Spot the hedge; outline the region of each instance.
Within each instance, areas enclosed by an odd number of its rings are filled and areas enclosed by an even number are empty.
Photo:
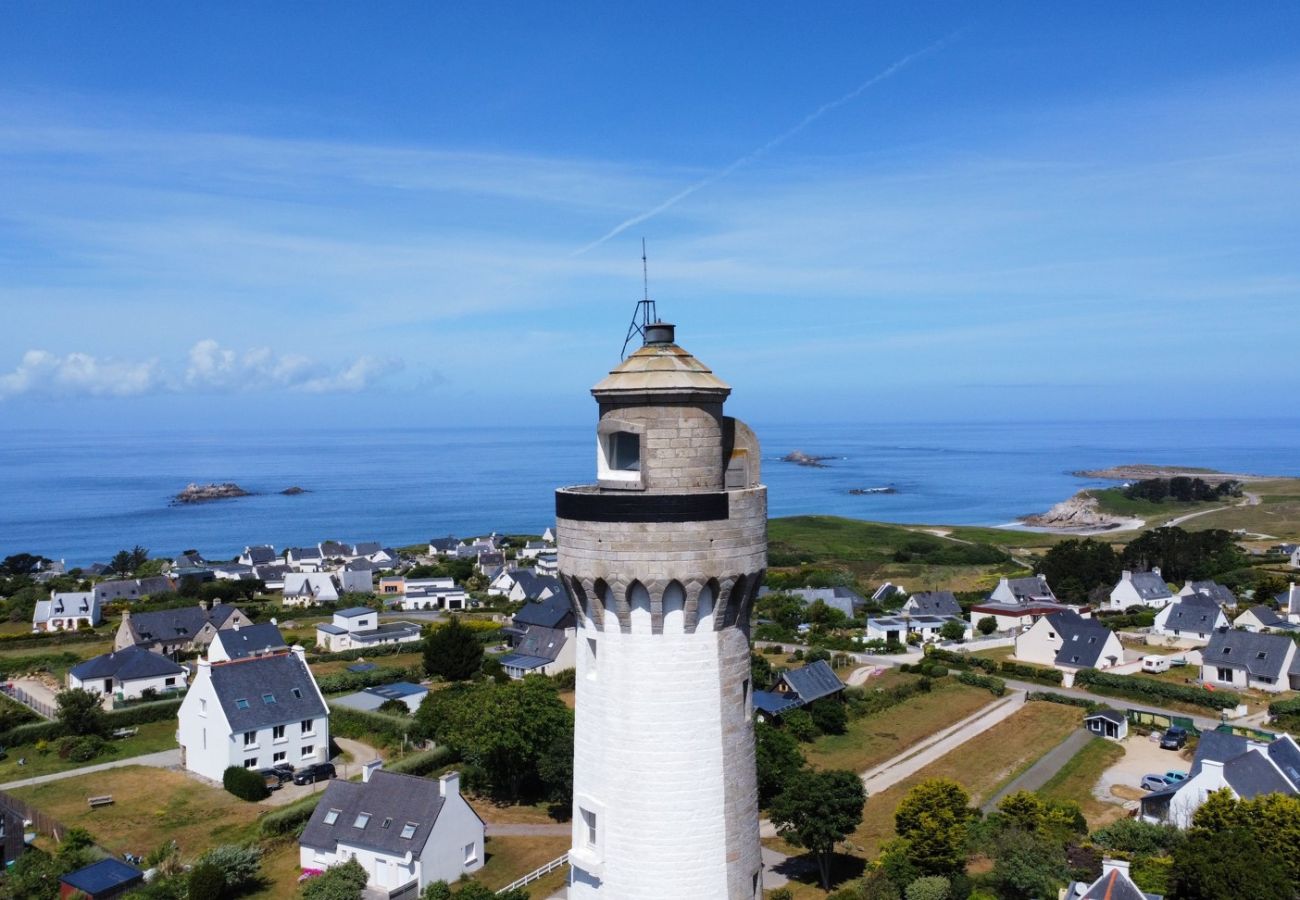
[[[359,710],[336,704],[330,706],[330,731],[334,736],[356,739],[386,747],[399,747],[415,726],[413,719],[396,717],[382,713]]]
[[[83,658],[69,651],[58,653],[49,653],[10,657],[0,661],[0,671],[9,674],[22,674],[40,671],[46,671],[56,668],[75,665],[83,661]]]
[[[182,700],[173,699],[143,704],[105,713],[106,730],[110,732],[117,729],[175,718]],[[65,730],[59,721],[43,721],[16,726],[0,734],[0,747],[11,747],[34,743],[40,740],[52,740],[62,736]]]
[[[428,750],[409,754],[400,759],[384,763],[384,770],[407,775],[424,776],[455,761],[458,757],[452,748],[444,745]]]
[[[967,671],[961,671],[954,676],[960,683],[987,689],[995,696],[1003,696],[1006,692],[1005,682],[1001,679],[993,676],[979,674]]]
[[[933,660],[942,661],[961,669],[978,668],[992,674],[998,670],[998,664],[996,660],[976,656],[966,653],[951,651],[931,645],[926,652],[926,658]]]
[[[230,766],[223,771],[223,786],[226,791],[239,798],[251,802],[259,801],[269,796],[269,790],[265,782],[265,778],[254,770],[236,766]]]
[[[406,669],[395,667],[379,667],[372,670],[357,672],[346,671],[320,676],[317,680],[317,685],[323,694],[335,694],[360,690],[369,687],[386,684],[406,678],[408,674]]]
[[[75,631],[59,631],[44,633],[40,635],[24,634],[0,636],[0,647],[7,649],[43,646],[100,641],[105,640],[105,634],[95,632],[88,630],[79,630]],[[77,662],[82,658],[77,657]]]
[[[1044,683],[1060,685],[1063,681],[1063,672],[1056,669],[1019,663],[1009,660],[1002,660],[999,666],[999,673],[1005,677],[1011,677],[1027,679]]]
[[[1078,672],[1075,679],[1077,685],[1089,687],[1104,693],[1136,700],[1154,701],[1171,700],[1218,710],[1236,707],[1242,702],[1240,695],[1229,691],[1214,691],[1150,679],[1104,673],[1095,669],[1085,668]]]
[[[1300,715],[1300,698],[1274,702],[1269,705],[1268,711],[1271,716],[1291,716]]]
[[[1104,708],[1104,704],[1086,698],[1070,696],[1048,691],[1035,691],[1027,694],[1027,700],[1034,701],[1050,702],[1065,705],[1079,707],[1089,711]]]
[[[337,661],[345,661],[418,652],[422,652],[423,642],[408,642],[406,643],[384,644],[371,648],[364,648],[317,654],[309,654],[312,663],[319,663]]]

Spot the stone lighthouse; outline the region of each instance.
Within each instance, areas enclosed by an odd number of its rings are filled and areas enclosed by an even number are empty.
[[[762,897],[748,634],[750,611],[766,567],[766,488],[759,483],[759,444],[749,427],[723,413],[730,387],[675,342],[673,325],[655,322],[644,327],[645,343],[591,390],[600,408],[596,436],[596,482],[557,490],[559,568],[578,615],[575,743],[570,898],[713,900]]]

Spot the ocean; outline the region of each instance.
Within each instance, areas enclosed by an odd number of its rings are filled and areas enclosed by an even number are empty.
[[[449,534],[538,533],[553,521],[553,488],[593,479],[595,446],[592,427],[489,428],[287,429],[280,431],[114,431],[111,427],[69,431],[9,429],[0,443],[0,556],[28,551],[82,566],[139,543],[162,556],[194,547],[212,559],[231,558],[247,544],[269,543],[281,548],[332,539],[406,545]],[[1300,475],[1300,419],[1267,421],[1162,421],[787,425],[757,423],[771,515],[828,514],[902,523],[1004,525],[1025,514],[1043,510],[1082,488],[1103,483],[1073,476],[1074,471],[1131,463],[1185,465],[1261,474]],[[169,506],[169,499],[189,483],[234,481],[256,496],[189,506]],[[830,458],[824,469],[801,467],[778,459],[793,450]],[[849,494],[850,489],[892,487],[897,493]],[[277,492],[298,485],[307,493],[287,497]]]

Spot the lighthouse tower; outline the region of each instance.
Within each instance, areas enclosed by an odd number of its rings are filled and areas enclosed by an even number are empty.
[[[675,342],[673,325],[655,322],[644,327],[645,343],[591,390],[599,406],[595,483],[557,490],[559,569],[578,615],[574,781],[570,899],[671,900],[761,898],[761,873],[748,636],[750,612],[766,566],[766,488],[759,483],[759,446],[751,429],[722,412],[730,387]]]

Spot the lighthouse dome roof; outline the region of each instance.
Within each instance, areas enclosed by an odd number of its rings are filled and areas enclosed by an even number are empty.
[[[678,393],[709,393],[724,396],[730,392],[730,386],[715,375],[709,367],[674,342],[648,343],[630,355],[591,389],[598,396],[610,394],[639,394],[649,392]]]

